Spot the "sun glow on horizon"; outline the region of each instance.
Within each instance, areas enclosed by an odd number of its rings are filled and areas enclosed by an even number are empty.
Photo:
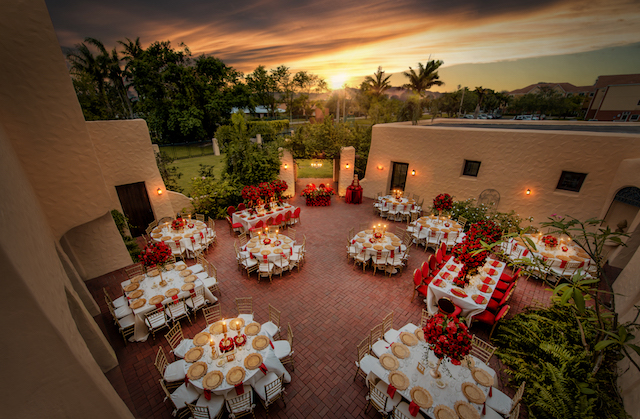
[[[349,78],[348,74],[343,73],[339,73],[331,76],[330,75],[329,82],[330,88],[334,90],[342,88]]]

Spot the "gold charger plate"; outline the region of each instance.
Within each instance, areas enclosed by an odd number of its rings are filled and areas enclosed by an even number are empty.
[[[386,244],[385,249],[390,250],[395,250],[396,248],[396,247],[391,245],[387,245]]]
[[[191,365],[188,370],[186,376],[191,380],[196,380],[202,377],[207,373],[208,367],[206,363],[201,361],[200,361]]]
[[[275,254],[279,254],[283,253],[283,250],[281,248],[276,248],[275,250],[274,248],[274,252]]]
[[[489,387],[493,385],[494,381],[493,377],[487,372],[485,370],[478,368],[474,368],[471,372],[474,379],[477,383],[486,387]]]
[[[363,247],[366,248],[371,248],[372,246],[372,244],[368,242],[364,243],[363,242]]]
[[[130,308],[132,309],[136,309],[140,308],[146,304],[146,300],[143,298],[141,298],[134,301],[130,304]]]
[[[381,355],[379,359],[379,361],[383,368],[390,371],[394,371],[398,369],[399,367],[399,362],[397,358],[390,354],[386,353],[382,355]]]
[[[155,277],[160,275],[160,271],[158,269],[154,269],[146,273],[150,277]]]
[[[255,254],[260,253],[260,247],[255,247],[250,250],[250,253],[254,253]]]
[[[420,407],[423,408],[427,408],[431,407],[433,403],[433,399],[430,393],[424,388],[419,386],[416,386],[411,389],[410,393],[412,401]]]
[[[362,237],[366,236],[366,233],[362,232],[360,232],[356,234],[360,237]]]
[[[205,332],[201,332],[197,334],[196,334],[194,338],[193,339],[193,344],[198,347],[204,346],[210,342],[211,336],[209,333]]]
[[[251,323],[246,326],[244,331],[247,336],[253,336],[257,335],[260,331],[261,330],[261,326],[258,322],[254,322],[252,323]]]
[[[557,255],[557,259],[567,262],[568,262],[572,260],[570,257],[563,255],[559,255],[558,257]]]
[[[244,319],[240,318],[236,318],[229,321],[229,329],[234,330],[240,330],[243,326],[244,328],[245,323]]]
[[[167,271],[171,271],[171,270],[175,269],[175,265],[173,264],[167,264],[165,267],[165,268]]]
[[[177,241],[182,239],[183,237],[180,235],[176,236],[174,236],[173,239],[173,241]]]
[[[263,363],[263,359],[261,355],[257,353],[250,353],[244,360],[244,365],[247,370],[253,370],[257,368]]]
[[[247,243],[246,247],[250,249],[256,247],[256,243],[254,242],[249,242],[251,243]]]
[[[133,283],[133,282],[128,285],[127,285],[122,289],[126,292],[130,292],[138,289],[140,285],[137,283]]]
[[[392,352],[397,358],[404,359],[410,356],[410,351],[408,347],[401,343],[395,343],[391,345],[391,348]]]
[[[263,255],[267,255],[271,254],[271,251],[269,249],[265,249],[260,252]]]
[[[364,243],[365,241],[366,240],[362,238],[358,238],[357,240],[356,238],[356,242],[360,243]]]
[[[571,260],[575,261],[580,262],[584,261],[584,258],[576,255],[571,255],[573,256],[569,256]]]
[[[403,373],[399,371],[393,371],[389,373],[388,379],[390,383],[398,390],[402,391],[407,389],[410,384],[409,378]]]
[[[479,284],[476,286],[478,290],[479,291],[486,294],[490,294],[494,291],[488,285],[483,283],[484,284]],[[486,286],[486,290],[483,291],[483,286]]]
[[[161,295],[156,295],[149,299],[149,304],[154,305],[161,304],[165,297]]]
[[[383,250],[383,246],[381,245],[374,245],[373,248],[375,250]]]
[[[192,363],[198,361],[202,356],[204,352],[203,348],[199,346],[192,348],[186,352],[184,356],[184,360],[189,363]]]
[[[234,386],[242,382],[244,379],[246,373],[244,369],[245,368],[239,367],[241,366],[237,366],[232,368],[228,371],[226,378],[227,383]]]
[[[480,419],[480,414],[472,405],[465,401],[459,400],[454,405],[454,409],[458,415],[460,419]]]
[[[374,231],[370,229],[368,230],[363,231],[366,233],[364,234],[372,234],[373,232]]]
[[[287,244],[284,244],[280,247],[283,249],[291,249],[291,246]]]
[[[181,288],[182,291],[189,291],[193,289],[194,289],[195,285],[192,283],[187,283],[181,286]]]
[[[406,332],[402,332],[401,334],[400,332],[400,339],[405,345],[410,346],[414,346],[418,344],[418,339],[416,335],[411,333]]]
[[[185,269],[187,270],[183,270],[180,274],[180,277],[184,277],[183,278],[188,276],[192,274],[192,271],[189,269]]]
[[[468,382],[464,382],[461,386],[462,392],[469,402],[480,404],[485,403],[486,397],[484,393],[476,384]]]
[[[447,406],[443,405],[437,405],[434,409],[433,413],[435,418],[438,419],[459,419],[457,413],[452,409]]]
[[[486,297],[483,296],[479,294],[473,294],[471,297],[474,302],[481,305],[486,303],[487,301]],[[477,301],[478,296],[479,297],[482,299],[479,301]]]
[[[269,339],[265,336],[263,335],[259,335],[253,339],[252,343],[252,347],[256,350],[262,350],[266,348],[269,344]]]
[[[137,289],[129,294],[129,298],[132,299],[136,299],[141,297],[144,293],[144,291],[140,289]]]
[[[183,281],[186,283],[191,283],[196,281],[197,280],[197,276],[192,274],[186,277],[185,277]]]
[[[224,329],[223,328],[223,322],[221,321],[219,321],[210,326],[209,330],[211,334],[222,334]]]
[[[166,241],[171,240],[171,236],[163,236],[159,239],[162,241]]]
[[[180,291],[176,288],[171,288],[165,292],[165,296],[168,297],[172,297],[178,294],[179,292]]]
[[[181,265],[177,265],[176,268],[177,271],[182,271],[188,268],[187,267],[185,264],[179,264]]]
[[[212,390],[220,386],[224,380],[224,376],[221,371],[216,370],[211,372],[210,372],[203,378],[202,383],[204,389]]]
[[[138,275],[134,277],[131,280],[132,283],[138,283],[144,280],[145,276],[143,275]]]
[[[187,233],[189,234],[186,234],[182,237],[186,238],[190,238],[193,237],[193,233]]]
[[[424,337],[424,330],[421,328],[417,328],[414,332],[414,333],[419,340],[425,342],[426,342],[425,338]]]

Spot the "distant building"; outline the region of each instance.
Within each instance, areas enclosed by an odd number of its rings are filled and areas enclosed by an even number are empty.
[[[593,119],[603,121],[637,122],[640,118],[640,74],[629,74],[627,75],[615,75],[599,76],[594,85],[594,91],[585,116],[585,119],[589,120]]]
[[[536,94],[541,92],[546,89],[550,89],[555,91],[564,97],[568,97],[576,95],[582,96],[586,96],[594,90],[594,86],[576,86],[570,83],[552,83],[538,82],[540,83],[533,84],[521,89],[517,89],[510,92],[508,94],[513,97],[517,97],[529,94]]]

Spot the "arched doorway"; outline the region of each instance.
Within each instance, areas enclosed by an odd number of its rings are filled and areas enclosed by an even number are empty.
[[[608,226],[612,231],[621,231],[630,235],[628,238],[622,238],[627,247],[620,246],[611,253],[609,259],[609,265],[623,269],[640,245],[640,231],[637,227],[640,220],[640,188],[634,187],[626,187],[619,190],[615,196],[604,219],[602,227]]]

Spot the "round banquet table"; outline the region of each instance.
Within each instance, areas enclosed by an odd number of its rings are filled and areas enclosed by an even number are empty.
[[[270,262],[278,259],[279,255],[283,255],[283,257],[290,257],[293,253],[293,247],[296,242],[287,236],[280,234],[270,233],[267,235],[260,235],[249,240],[242,250],[244,251],[248,251],[252,258],[262,258],[266,257]],[[265,241],[269,241],[266,244]]]
[[[395,234],[388,232],[384,233],[381,238],[374,237],[373,230],[365,230],[358,233],[353,237],[352,242],[358,253],[362,252],[364,247],[367,259],[380,251],[383,258],[390,257],[395,257],[400,255],[402,250],[401,248],[402,244],[400,239]],[[398,272],[392,267],[387,267],[388,272],[393,273]]]
[[[152,230],[151,236],[154,241],[159,242],[173,241],[180,240],[182,246],[185,247],[190,244],[190,237],[198,234],[201,232],[205,233],[209,236],[213,235],[213,230],[207,228],[206,223],[204,222],[191,219],[185,219],[186,224],[184,228],[180,230],[173,230],[170,223],[166,223],[159,225]]]
[[[277,357],[271,345],[259,351],[253,348],[252,343],[255,338],[260,335],[268,337],[264,332],[260,332],[255,336],[247,336],[247,342],[235,354],[235,360],[225,363],[221,366],[216,365],[221,357],[226,357],[226,353],[221,354],[217,359],[212,358],[212,348],[208,343],[203,346],[204,351],[201,357],[194,362],[205,362],[207,365],[207,374],[213,371],[220,371],[225,378],[217,388],[211,390],[212,394],[225,396],[230,390],[234,389],[235,386],[228,383],[226,379],[228,373],[231,368],[239,366],[245,370],[245,376],[242,384],[252,385],[266,375],[257,367],[252,370],[245,368],[244,363],[245,358],[253,353],[257,353],[261,355],[263,359],[263,363],[269,371],[266,372],[273,372],[280,376],[284,373],[284,382],[288,383],[291,382],[291,376]],[[213,340],[218,354],[220,353],[219,343],[225,335],[221,334],[212,334],[211,330],[216,323],[206,327],[202,331],[210,334]],[[204,389],[202,383],[204,376],[196,380],[189,380],[199,393],[203,393]],[[234,337],[238,334],[236,331],[228,329],[227,336]],[[184,369],[185,375],[192,364],[185,361]],[[189,340],[189,345],[188,350],[194,347],[193,340]],[[245,326],[240,329],[240,334],[244,333]],[[227,325],[234,320],[227,320]]]
[[[554,268],[564,269],[567,264],[572,261],[580,263],[580,267],[588,267],[593,265],[593,261],[585,254],[583,249],[576,245],[573,241],[569,242],[560,242],[555,248],[547,248],[541,239],[543,236],[539,234],[537,235],[524,235],[533,241],[535,247],[534,252],[534,257],[546,261],[547,265]],[[521,238],[518,237],[510,239],[509,243],[511,246],[511,253],[516,253],[519,246],[521,250],[526,248],[525,244]],[[527,258],[529,256],[523,253],[521,257]],[[566,247],[566,251],[561,248]]]
[[[415,233],[415,237],[419,240],[427,239],[430,231],[434,231],[436,234],[436,241],[439,242],[443,235],[453,232],[457,232],[456,242],[460,243],[464,237],[464,233],[463,230],[458,222],[447,217],[438,217],[434,215],[421,217],[413,224]]]

